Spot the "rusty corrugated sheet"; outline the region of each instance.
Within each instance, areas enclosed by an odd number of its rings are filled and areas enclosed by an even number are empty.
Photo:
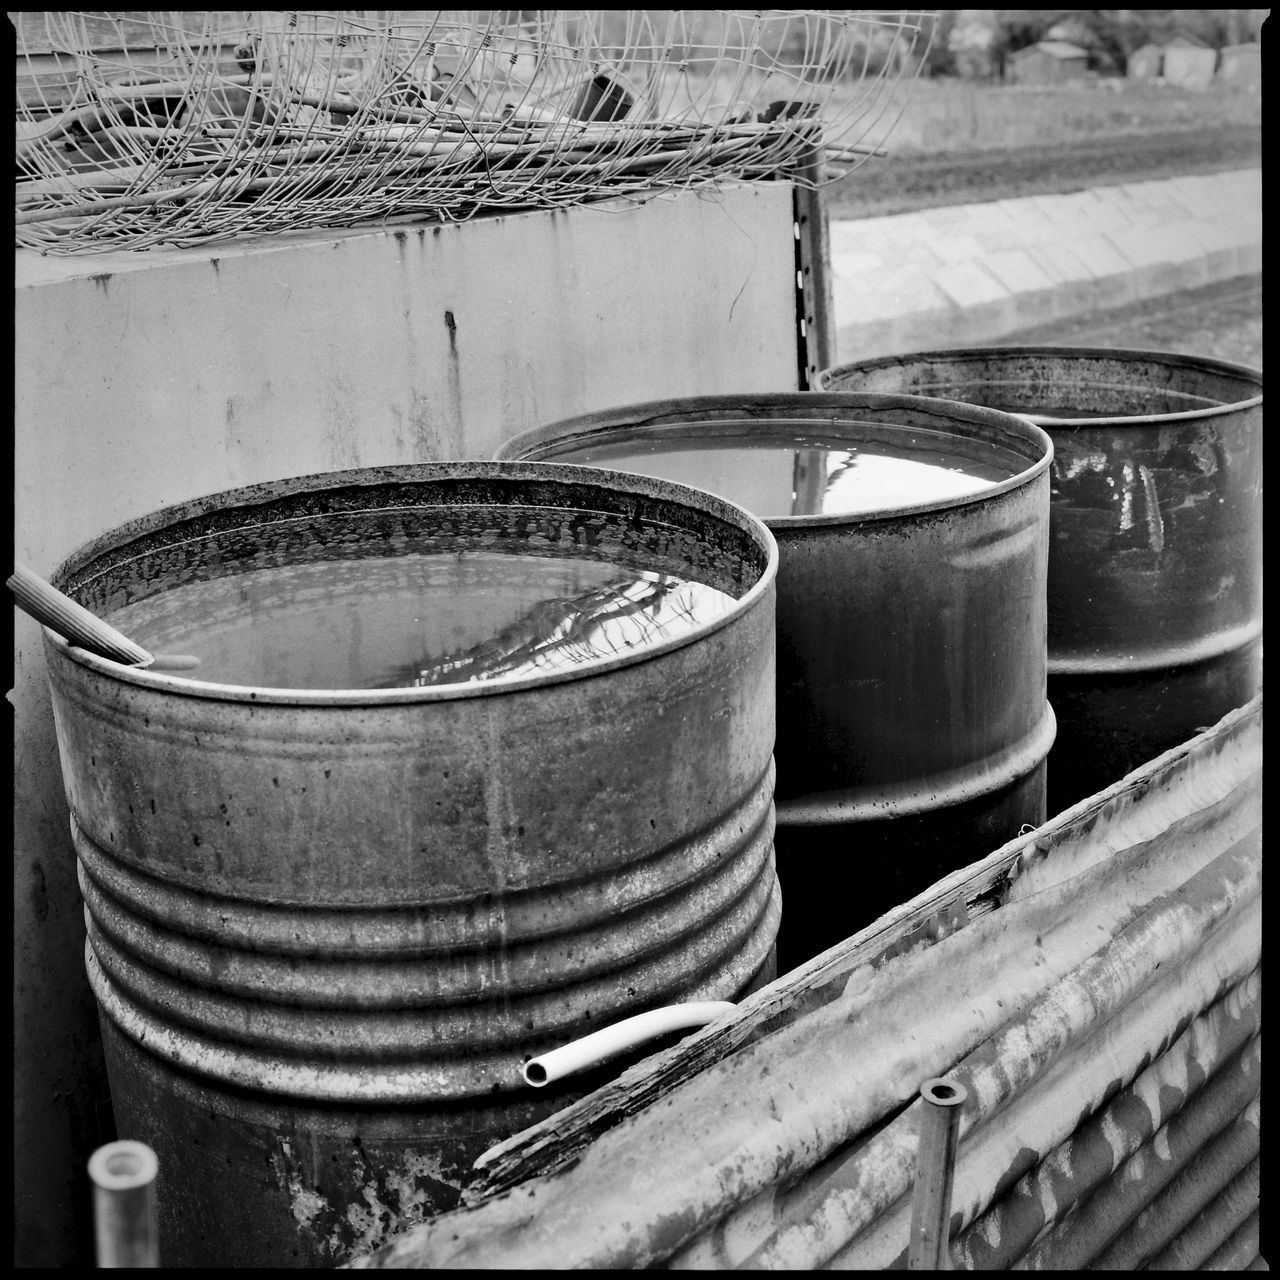
[[[1260,1212],[1256,1210],[1196,1269],[1203,1270],[1230,1270],[1253,1269],[1248,1265],[1253,1261],[1259,1261],[1260,1233]]]
[[[1194,1264],[1157,1263],[1156,1258],[1175,1249],[1181,1240],[1184,1253],[1192,1248],[1191,1239],[1204,1233],[1204,1226],[1194,1229],[1197,1219],[1252,1166],[1256,1169],[1259,1146],[1260,1105],[1257,1096],[1229,1126],[1195,1152],[1172,1180],[1166,1181],[1162,1174],[1168,1174],[1153,1161],[1144,1190],[1149,1195],[1152,1184],[1159,1189],[1147,1206],[1122,1229],[1108,1247],[1089,1262],[1094,1269],[1131,1270],[1147,1264],[1153,1269],[1195,1269]],[[1238,1226],[1257,1203],[1255,1177],[1253,1201],[1203,1250],[1202,1258]],[[1221,1205],[1214,1215],[1220,1216]]]
[[[1001,1032],[946,1073],[970,1090],[971,1100],[965,1109],[953,1193],[953,1231],[988,1205],[998,1190],[1070,1135],[1080,1114],[1089,1112],[1132,1067],[1159,1050],[1161,1040],[1178,1031],[1194,1005],[1211,999],[1222,981],[1246,962],[1257,920],[1249,915],[1231,916],[1238,926],[1216,936],[1214,955],[1193,970],[1178,972],[1177,957],[1190,941],[1190,934],[1165,935],[1168,922],[1137,931],[1125,947],[1110,945],[1059,981],[1046,999],[1035,1004],[1028,1019],[1014,1018]],[[812,1268],[830,1261],[856,1269],[877,1269],[905,1262],[917,1123],[914,1105],[856,1153],[839,1174],[828,1173],[816,1202],[799,1213],[792,1206],[764,1243],[737,1264],[758,1268]],[[1096,1025],[1089,1015],[1091,1005],[1101,1017]],[[1172,969],[1167,979],[1155,981],[1157,975]]]
[[[1256,1217],[1260,1200],[1259,1158],[1256,1154],[1243,1171],[1218,1193],[1165,1248],[1154,1254],[1147,1254],[1142,1265],[1149,1270],[1199,1270],[1207,1258],[1252,1217]]]
[[[1256,1096],[1259,1048],[1254,1042],[1244,1056],[1240,1044],[1257,1030],[1259,981],[1253,975],[1203,1015],[1195,1019],[1174,1045],[1011,1188],[1009,1192],[959,1235],[952,1249],[956,1269],[1005,1269],[1022,1257],[1043,1231],[1089,1199],[1089,1212],[1103,1218],[1092,1234],[1084,1219],[1077,1216],[1065,1233],[1078,1257],[1070,1266],[1082,1267],[1090,1237],[1105,1239],[1116,1230],[1115,1215],[1104,1210],[1117,1173],[1132,1156],[1135,1168],[1144,1168],[1156,1148],[1170,1152],[1178,1135],[1194,1124],[1200,1144],[1221,1130]]]
[[[947,1074],[968,1088],[953,1192],[953,1263],[959,1267],[1137,1266],[1155,1257],[1252,1260],[1250,1162],[1256,1158],[1260,936],[1261,698],[1201,735],[995,853],[742,1003],[739,1041],[708,1032],[638,1068],[599,1105],[587,1100],[505,1145],[492,1198],[425,1224],[351,1266],[879,1267],[903,1264],[915,1151],[914,1099],[921,1079]]]

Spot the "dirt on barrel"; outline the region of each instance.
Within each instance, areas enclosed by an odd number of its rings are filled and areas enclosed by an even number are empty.
[[[1171,351],[1218,359],[1259,369],[1263,366],[1262,325],[1262,277],[1254,275],[1225,280],[1144,300],[1126,306],[1064,318],[1008,335],[1001,342],[1023,345],[1043,344]]]

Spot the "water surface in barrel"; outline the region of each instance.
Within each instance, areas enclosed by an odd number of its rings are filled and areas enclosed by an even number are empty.
[[[584,557],[571,558],[497,552],[466,545],[452,553],[332,560],[236,573],[167,589],[112,613],[109,621],[152,651],[187,651],[202,658],[194,677],[207,682],[272,688],[356,689],[428,686],[552,673],[678,637],[722,615],[735,601],[722,591],[685,578]]]
[[[866,439],[832,440],[813,430],[751,422],[736,430],[718,422],[704,433],[686,424],[664,430],[602,433],[596,438],[555,445],[551,454],[556,460],[639,473],[703,488],[745,506],[762,519],[811,515],[859,515],[976,495],[1026,469],[1026,461],[985,441],[973,441],[926,430],[884,431],[869,423]]]

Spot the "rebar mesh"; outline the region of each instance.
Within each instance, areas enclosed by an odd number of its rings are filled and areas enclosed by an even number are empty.
[[[839,178],[883,148],[928,45],[926,11],[757,10],[605,10],[601,11],[293,11],[43,12],[10,14],[17,32],[16,240],[18,244],[55,254],[194,243],[229,237],[402,219],[462,220],[478,213],[563,207],[606,197],[642,198],[673,189],[784,178],[810,185]]]

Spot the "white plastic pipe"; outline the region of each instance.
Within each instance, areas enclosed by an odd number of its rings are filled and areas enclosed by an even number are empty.
[[[525,1081],[533,1087],[542,1087],[605,1061],[647,1041],[676,1030],[703,1026],[736,1006],[728,1001],[705,1001],[670,1005],[632,1016],[526,1062],[521,1070]]]
[[[88,1172],[93,1184],[93,1199],[96,1261],[98,1268],[155,1268],[159,1266],[155,1184],[158,1171],[158,1159],[153,1149],[140,1141],[120,1140],[99,1147],[89,1159]]]

